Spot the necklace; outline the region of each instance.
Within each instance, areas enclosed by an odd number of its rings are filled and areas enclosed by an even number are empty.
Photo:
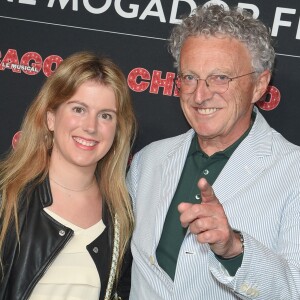
[[[85,191],[90,189],[94,183],[94,178],[92,181],[88,186],[82,189],[78,190],[73,189],[66,187],[62,185],[52,178],[49,179],[54,182],[56,184],[64,189],[69,190],[67,191],[80,192]]]

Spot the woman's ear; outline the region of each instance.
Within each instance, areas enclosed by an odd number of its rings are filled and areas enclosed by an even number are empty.
[[[55,117],[54,112],[50,111],[47,111],[47,124],[48,128],[50,131],[54,131],[55,119]]]
[[[265,93],[267,89],[271,78],[271,74],[269,70],[266,70],[260,74],[256,80],[256,83],[253,94],[252,103],[255,103],[262,98],[262,97]]]

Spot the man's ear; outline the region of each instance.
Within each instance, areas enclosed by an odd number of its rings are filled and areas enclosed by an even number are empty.
[[[55,119],[55,117],[54,112],[50,111],[47,111],[47,124],[48,128],[50,131],[54,131]]]
[[[252,102],[253,104],[260,100],[265,93],[269,84],[271,78],[271,74],[269,70],[266,70],[260,74],[256,80],[256,84],[254,89],[253,94]]]

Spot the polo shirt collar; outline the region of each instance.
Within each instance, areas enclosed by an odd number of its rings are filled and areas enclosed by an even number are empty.
[[[246,137],[249,133],[253,125],[254,121],[256,117],[256,114],[253,110],[251,118],[252,121],[250,126],[246,132],[235,142],[224,150],[223,151],[219,151],[213,154],[211,157],[219,155],[228,157],[229,158],[233,153],[239,145]],[[187,157],[188,156],[190,156],[196,153],[199,153],[200,155],[208,157],[208,155],[203,151],[202,150],[198,142],[197,134],[195,133],[192,140],[191,145],[189,149]]]

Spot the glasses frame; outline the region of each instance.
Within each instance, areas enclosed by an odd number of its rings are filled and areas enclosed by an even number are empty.
[[[241,75],[233,77],[229,77],[225,75],[217,74],[213,75],[209,75],[206,79],[202,79],[199,77],[195,76],[191,74],[185,74],[181,73],[177,75],[177,77],[173,80],[175,80],[175,84],[178,91],[180,91],[180,86],[179,88],[178,83],[179,79],[181,82],[181,78],[186,75],[191,75],[197,82],[195,86],[195,88],[192,92],[186,93],[184,94],[193,94],[196,90],[198,86],[199,80],[201,80],[205,81],[205,83],[208,89],[212,92],[215,92],[210,90],[210,86],[207,81],[208,78],[212,76],[226,76],[228,80],[227,81],[226,83],[222,84],[219,85],[221,86],[225,86],[227,83],[227,87],[223,92],[219,92],[218,94],[222,94],[226,92],[227,91],[229,87],[229,83],[234,80],[248,75],[251,75],[258,72],[255,71],[254,71]]]

